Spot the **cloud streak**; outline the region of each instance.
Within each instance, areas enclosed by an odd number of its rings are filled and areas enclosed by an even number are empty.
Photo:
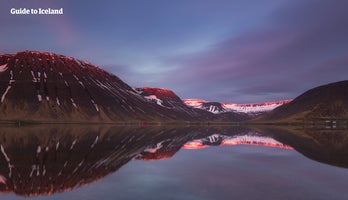
[[[169,58],[166,62],[178,66],[176,73],[185,72],[180,82],[191,85],[193,91],[197,92],[203,98],[213,97],[209,100],[220,100],[222,95],[227,100],[241,102],[268,101],[286,98],[293,98],[308,89],[317,85],[344,79],[348,71],[347,63],[348,41],[347,37],[348,33],[348,13],[344,10],[348,5],[348,1],[335,1],[335,3],[327,2],[293,2],[289,5],[284,7],[269,15],[269,22],[263,26],[255,28],[211,46],[206,50],[189,55],[183,55]],[[188,96],[190,91],[182,91],[182,96]],[[211,96],[205,93],[211,93],[215,96]]]

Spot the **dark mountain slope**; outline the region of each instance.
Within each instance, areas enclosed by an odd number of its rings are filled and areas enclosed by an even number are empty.
[[[0,120],[22,120],[72,122],[117,122],[137,120],[147,121],[156,120],[166,121],[171,120],[198,120],[210,118],[205,116],[189,113],[176,109],[170,109],[150,102],[117,77],[92,64],[85,62],[66,56],[49,53],[29,51],[25,51],[12,55],[0,55]]]
[[[291,102],[287,104],[281,106],[272,111],[261,118],[265,120],[298,119],[328,118],[348,118],[348,81],[342,81],[320,86],[309,90],[296,98]]]

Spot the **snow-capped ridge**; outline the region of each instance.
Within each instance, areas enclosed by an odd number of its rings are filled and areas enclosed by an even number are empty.
[[[166,98],[172,97],[173,98],[179,98],[172,90],[164,88],[154,87],[144,87],[140,88],[137,88],[138,90],[150,95],[153,95]]]
[[[199,99],[186,99],[182,102],[189,106],[209,111],[210,112],[215,114],[229,112],[235,112],[251,114],[256,114],[266,112],[268,112],[280,106],[288,103],[292,101],[293,100],[285,100],[270,102],[257,103],[243,104],[230,103],[210,102],[205,100]]]
[[[183,102],[184,103],[187,105],[194,107],[198,107],[199,106],[203,103],[207,102],[206,100],[200,99],[184,99]]]
[[[268,102],[259,103],[243,104],[226,103],[222,103],[222,106],[227,109],[230,110],[232,110],[237,112],[250,113],[263,112],[267,112],[272,110],[280,106],[288,103],[292,101],[293,100],[280,100],[282,101]]]
[[[149,87],[143,87],[139,88],[135,88],[135,91],[146,99],[159,105],[163,107],[172,108],[174,108],[176,103],[179,102],[181,103],[181,101],[179,97],[171,90],[165,88]]]

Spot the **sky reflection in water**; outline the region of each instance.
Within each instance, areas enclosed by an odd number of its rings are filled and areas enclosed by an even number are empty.
[[[198,150],[181,150],[172,159],[153,162],[147,162],[137,161],[129,163],[116,173],[106,178],[107,182],[120,199],[214,199],[229,199],[234,198],[243,199],[344,199],[346,194],[348,170],[330,166],[309,160],[295,151],[265,147],[245,146],[235,147],[215,147]]]

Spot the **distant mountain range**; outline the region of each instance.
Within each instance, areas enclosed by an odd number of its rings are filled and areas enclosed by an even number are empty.
[[[182,101],[188,105],[197,108],[201,109],[206,110],[215,114],[229,112],[233,112],[244,113],[248,114],[252,116],[256,116],[266,112],[268,112],[280,106],[288,103],[292,101],[290,100],[283,100],[275,102],[254,103],[250,104],[240,104],[230,103],[210,102],[205,100],[197,99],[186,99]]]
[[[8,54],[0,55],[0,121],[19,121],[60,122],[64,123],[69,122],[160,122],[183,121],[243,121],[257,118],[263,120],[276,120],[280,119],[289,120],[300,118],[348,118],[348,85],[346,81],[331,84],[312,89],[293,100],[284,100],[276,102],[270,102],[251,104],[242,104],[211,102],[205,100],[191,99],[182,100],[172,91],[167,89],[146,87],[132,88],[117,77],[92,64],[71,57],[44,52],[30,51],[25,51],[14,54]]]
[[[170,109],[179,110],[182,112],[201,115],[203,115],[213,121],[234,121],[236,122],[248,120],[252,118],[252,115],[246,113],[240,112],[234,111],[236,110],[231,110],[223,112],[212,112],[207,109],[197,106],[193,106],[189,104],[187,100],[182,100],[172,91],[167,89],[161,88],[156,88],[145,87],[141,88],[136,88],[136,91],[149,101]]]

